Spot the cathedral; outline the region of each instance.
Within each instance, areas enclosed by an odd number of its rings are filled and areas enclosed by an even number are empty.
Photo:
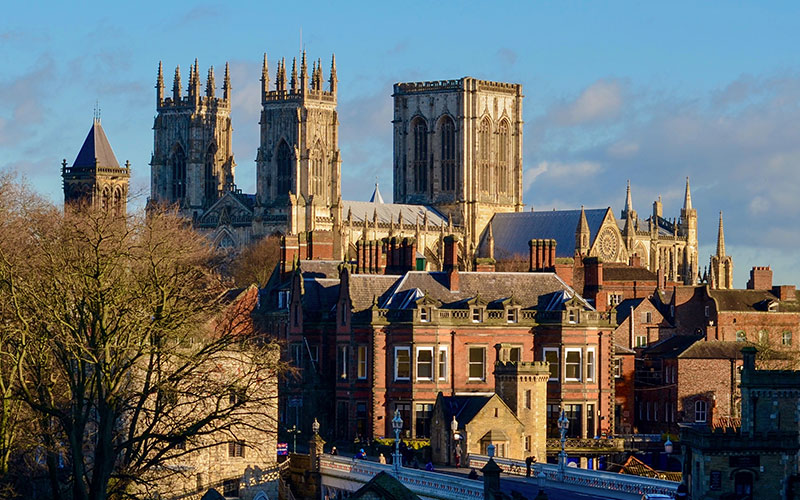
[[[227,63],[219,94],[212,66],[203,83],[197,59],[190,67],[187,86],[183,86],[180,66],[175,69],[170,96],[166,94],[163,66],[158,66],[149,206],[174,206],[219,247],[239,248],[275,233],[283,237],[287,256],[305,259],[356,260],[357,255],[377,258],[386,244],[412,249],[416,268],[433,270],[442,268],[445,236],[458,236],[460,268],[470,270],[481,263],[510,261],[528,254],[531,240],[553,241],[556,258],[600,257],[605,262],[639,265],[654,272],[661,271],[669,282],[692,284],[699,282],[697,213],[692,204],[688,177],[680,217],[664,218],[660,199],[654,202],[651,216],[641,220],[633,205],[629,182],[624,209],[618,219],[610,208],[557,211],[523,211],[523,157],[522,85],[470,78],[394,84],[393,92],[393,203],[385,203],[377,184],[370,201],[342,201],[337,96],[338,84],[335,56],[326,72],[320,59],[311,62],[304,51],[299,58],[278,60],[273,79],[265,53],[261,79],[260,143],[256,153],[256,194],[246,194],[236,187],[231,116],[232,87]],[[62,166],[66,201],[82,198],[124,212],[129,166],[119,167],[98,118],[72,167]],[[724,287],[733,265],[723,254],[712,265],[713,284]]]

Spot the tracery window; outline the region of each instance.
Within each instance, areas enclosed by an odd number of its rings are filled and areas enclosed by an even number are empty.
[[[291,165],[292,161],[292,155],[288,144],[282,140],[279,145],[277,151],[277,195],[283,195],[291,191],[292,171]]]
[[[503,120],[500,124],[498,134],[498,165],[497,169],[498,173],[497,179],[499,192],[504,193],[508,192],[509,168],[508,162],[509,142],[509,126],[507,121]]]
[[[413,125],[413,134],[414,146],[413,157],[414,187],[416,192],[425,192],[427,188],[427,158],[428,154],[427,135],[427,126],[425,122],[422,118],[418,118]]]
[[[172,198],[174,202],[182,199],[186,196],[186,158],[185,154],[180,146],[177,146],[172,156],[170,161],[172,177]]]
[[[311,158],[312,182],[312,194],[323,199],[323,201],[327,201],[327,180],[324,157],[322,149],[318,143],[312,152]]]
[[[113,202],[113,208],[114,214],[118,216],[122,214],[122,208],[123,204],[122,199],[122,192],[120,188],[116,188],[114,191]]]
[[[455,175],[456,169],[456,152],[455,147],[456,143],[455,134],[455,126],[453,120],[449,117],[444,117],[441,122],[440,132],[441,142],[441,167],[442,191],[452,191],[456,189]]]
[[[216,148],[211,144],[206,154],[204,169],[204,194],[206,207],[213,204],[217,197],[217,180],[214,169]]]
[[[479,170],[478,174],[479,180],[479,190],[488,192],[490,189],[490,152],[491,140],[490,135],[491,125],[488,118],[484,118],[481,123],[478,131],[479,147]]]

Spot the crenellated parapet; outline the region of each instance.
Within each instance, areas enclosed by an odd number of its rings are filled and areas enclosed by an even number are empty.
[[[231,90],[229,64],[225,64],[225,71],[221,96],[216,95],[215,75],[213,66],[209,67],[206,80],[202,82],[199,73],[198,62],[196,58],[194,63],[190,68],[189,82],[185,94],[182,89],[180,66],[176,66],[171,97],[165,97],[164,88],[163,66],[160,61],[159,65],[156,88],[157,92],[156,100],[158,112],[174,109],[181,110],[203,108],[221,109],[230,112]]]

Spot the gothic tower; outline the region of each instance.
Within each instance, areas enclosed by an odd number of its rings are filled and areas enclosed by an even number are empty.
[[[431,82],[399,83],[394,85],[394,203],[432,205],[452,219],[454,224],[464,227],[466,235],[465,249],[471,256],[480,237],[494,213],[522,211],[522,85],[487,81],[465,77],[461,79]]]
[[[733,265],[731,256],[726,255],[724,238],[723,219],[722,212],[720,212],[716,254],[711,257],[710,266],[710,280],[712,289],[733,289]]]
[[[204,92],[201,88],[201,79],[196,59],[194,65],[190,67],[187,95],[182,94],[180,67],[176,67],[171,97],[165,97],[163,72],[161,62],[159,66],[156,88],[157,115],[154,125],[154,148],[151,164],[151,196],[149,203],[169,205],[177,204],[183,216],[195,219],[214,203],[226,189],[233,189],[234,163],[231,140],[232,130],[230,115],[231,89],[229,69],[226,65],[221,97],[217,97],[213,66],[209,69]]]
[[[685,237],[685,247],[683,252],[682,275],[684,285],[693,285],[697,283],[699,270],[698,254],[697,217],[697,212],[692,206],[689,178],[687,176],[686,180],[684,204],[680,214],[680,234]]]
[[[268,63],[265,53],[262,71],[262,102],[260,146],[257,155],[257,185],[255,223],[260,226],[255,231],[264,235],[278,231],[285,234],[296,234],[317,229],[332,230],[334,221],[342,219],[339,213],[341,186],[341,159],[338,144],[337,83],[335,55],[332,59],[328,84],[326,89],[321,61],[314,62],[310,71],[307,66],[306,53],[302,53],[298,75],[296,59],[292,61],[291,75],[287,75],[285,58],[278,62],[274,90],[270,90]]]
[[[130,165],[127,161],[123,168],[119,165],[100,122],[99,116],[95,116],[92,126],[72,166],[68,167],[65,158],[62,163],[62,174],[65,205],[80,204],[85,204],[95,209],[111,210],[120,215],[125,215],[130,174]]]

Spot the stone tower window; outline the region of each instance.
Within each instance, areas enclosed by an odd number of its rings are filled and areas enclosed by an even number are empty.
[[[212,144],[208,149],[205,159],[204,168],[204,191],[205,205],[208,206],[212,205],[216,201],[217,195],[217,179],[214,166],[215,161],[216,147]]]
[[[454,191],[456,188],[456,154],[455,125],[451,118],[446,116],[441,121],[440,129],[441,145],[441,174],[442,184],[441,186],[443,191]]]
[[[509,140],[509,126],[507,120],[502,120],[499,126],[498,135],[498,162],[497,173],[498,191],[501,193],[508,193],[509,166],[508,164]]]
[[[109,189],[107,187],[103,189],[101,203],[102,201],[102,210],[106,212],[109,210],[111,201],[111,197]]]
[[[425,192],[427,188],[427,158],[428,154],[427,135],[427,126],[425,122],[421,117],[413,122],[413,138],[414,142],[413,159],[414,185],[415,192]]]
[[[317,144],[312,152],[311,158],[312,176],[311,175],[312,181],[311,191],[314,196],[320,198],[326,202],[327,200],[327,180],[324,157],[321,146],[318,142]]]
[[[277,149],[277,194],[282,195],[291,191],[292,170],[291,166],[292,156],[290,149],[286,141],[282,140],[281,141]]]
[[[123,213],[123,209],[122,192],[120,188],[116,188],[114,191],[113,202],[113,206],[114,214],[118,216]]]
[[[171,172],[172,176],[172,201],[177,201],[183,199],[186,194],[186,157],[182,148],[178,144],[176,147],[170,159]]]
[[[479,187],[481,191],[490,191],[490,152],[491,142],[490,137],[491,125],[488,117],[482,120],[478,131],[479,147]]]

